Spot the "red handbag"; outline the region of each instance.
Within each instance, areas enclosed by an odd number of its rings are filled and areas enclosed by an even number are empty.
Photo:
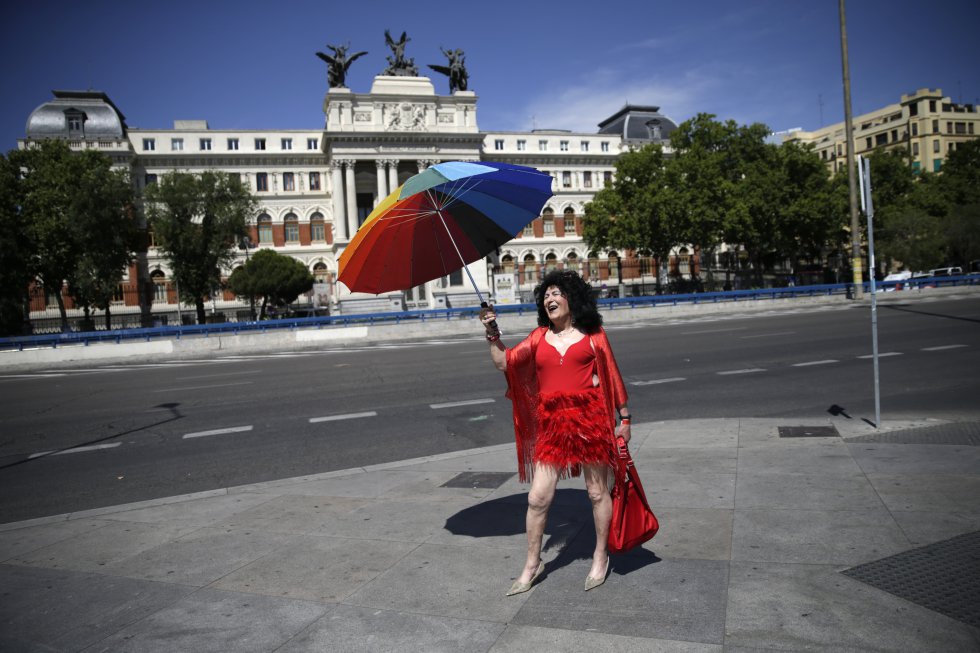
[[[659,528],[658,520],[650,508],[632,459],[624,439],[617,437],[618,455],[612,498],[612,515],[608,539],[608,549],[610,553],[623,553],[649,540],[655,536]]]

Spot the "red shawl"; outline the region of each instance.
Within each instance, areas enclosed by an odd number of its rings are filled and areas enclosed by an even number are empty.
[[[535,364],[535,352],[548,327],[539,327],[532,331],[522,342],[506,351],[506,376],[508,387],[506,395],[512,402],[520,482],[527,482],[532,472],[532,458],[538,428],[537,411],[538,387]],[[589,335],[596,353],[600,389],[606,399],[611,429],[615,428],[618,408],[627,403],[627,392],[604,330],[600,328],[599,332]]]

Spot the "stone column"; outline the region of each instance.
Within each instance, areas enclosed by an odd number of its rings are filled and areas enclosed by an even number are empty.
[[[389,192],[394,192],[399,187],[398,176],[398,160],[391,160],[388,162],[389,168],[388,167]]]
[[[340,241],[347,241],[348,239],[345,210],[343,179],[340,161],[332,161],[329,165],[330,169],[332,192],[333,223],[336,239]]]
[[[420,173],[424,171],[428,166],[429,162],[426,160],[418,160],[417,162],[418,172]]]
[[[377,199],[374,206],[377,206],[388,194],[386,187],[385,168],[387,164],[387,161],[379,159],[375,161],[376,165],[377,191]]]
[[[358,228],[356,196],[355,173],[355,160],[343,160],[345,167],[345,185],[347,216],[347,225],[349,237],[352,239]]]

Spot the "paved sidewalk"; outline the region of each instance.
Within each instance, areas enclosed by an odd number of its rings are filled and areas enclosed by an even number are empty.
[[[531,593],[504,597],[524,558],[523,510],[526,488],[516,481],[513,446],[502,446],[0,525],[0,651],[464,651],[500,653],[514,651],[894,651],[980,651],[978,568],[980,541],[980,452],[973,428],[944,430],[935,422],[885,424],[881,438],[863,422],[823,416],[812,420],[730,419],[637,424],[632,453],[663,529],[654,540],[626,555],[614,556],[607,584],[586,594],[582,589],[595,532],[581,479],[561,483],[545,537],[546,572]],[[780,437],[779,426],[834,427],[840,435]]]

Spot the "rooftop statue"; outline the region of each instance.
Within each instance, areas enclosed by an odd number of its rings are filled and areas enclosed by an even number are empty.
[[[366,50],[354,54],[348,57],[347,53],[350,48],[350,43],[338,46],[327,45],[326,48],[332,51],[332,56],[316,51],[316,55],[328,64],[328,84],[329,88],[346,88],[346,74],[350,64],[358,58],[366,54]]]
[[[381,74],[387,76],[408,76],[415,77],[419,76],[418,69],[414,62],[413,58],[405,59],[404,54],[406,43],[411,40],[404,31],[397,43],[391,36],[389,30],[385,30],[386,43],[391,50],[393,55],[386,57],[389,65]]]
[[[463,91],[468,90],[468,75],[465,66],[465,54],[461,49],[451,50],[448,51],[440,47],[441,52],[447,57],[449,66],[431,65],[427,66],[436,72],[449,76],[450,92]]]

